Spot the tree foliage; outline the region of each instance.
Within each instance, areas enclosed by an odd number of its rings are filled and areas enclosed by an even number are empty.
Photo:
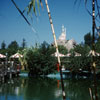
[[[68,50],[66,49],[67,48],[62,45],[59,45],[58,48],[60,53],[64,54],[65,56],[68,52]]]
[[[23,50],[26,46],[26,41],[23,37],[22,46]]]
[[[85,45],[86,44],[89,46],[93,45],[92,44],[92,36],[90,32],[88,33],[84,36]]]
[[[18,41],[12,41],[8,46],[8,48],[16,48],[16,50],[19,46],[17,42]]]
[[[77,45],[74,49],[74,51],[80,54],[82,55],[80,56],[88,56],[89,53],[91,49],[90,46],[86,45],[81,46],[83,45]]]
[[[4,40],[1,44],[1,49],[6,49],[6,45]]]
[[[42,44],[41,44],[39,48],[32,48],[28,50],[26,60],[27,58],[27,61],[28,67],[30,71],[30,75],[44,75],[55,72],[56,70],[56,64],[57,60],[56,62],[57,59],[55,57],[51,56],[52,52],[53,49],[49,46],[51,45],[49,45],[45,42]]]

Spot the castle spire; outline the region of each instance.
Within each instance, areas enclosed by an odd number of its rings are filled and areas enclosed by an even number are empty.
[[[62,33],[65,33],[66,35],[66,29],[62,23]]]
[[[59,40],[64,41],[66,40],[66,27],[65,29],[64,25],[62,25],[62,32],[59,38]]]
[[[65,31],[64,26],[63,24],[62,26],[62,32],[64,32]]]

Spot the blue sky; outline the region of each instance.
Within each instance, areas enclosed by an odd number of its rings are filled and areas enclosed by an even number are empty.
[[[27,44],[27,46],[33,46],[36,42],[41,43],[44,41],[48,41],[46,42],[51,43],[53,42],[53,38],[51,29],[48,16],[46,9],[46,7],[43,0],[44,7],[42,11],[40,7],[40,16],[39,16],[36,18],[33,13],[33,21],[31,20],[29,16],[25,13],[25,15],[28,19],[36,31],[38,33],[34,33],[28,25],[12,3],[11,0],[0,0],[0,45],[4,40],[7,45],[12,41],[16,40],[20,46],[22,42],[23,37],[26,40]],[[67,35],[66,39],[70,39],[74,38],[77,43],[82,43],[80,42],[84,41],[84,35],[89,32],[91,32],[92,26],[92,19],[90,15],[87,12],[85,8],[84,2],[81,2],[80,7],[78,4],[74,5],[74,0],[48,0],[48,2],[52,17],[55,30],[56,37],[58,38],[61,33],[61,29],[62,23],[66,28],[66,35]],[[28,2],[31,0],[14,0],[19,7],[19,8],[23,10],[28,4]],[[91,4],[90,2],[89,6],[90,8],[90,4]]]

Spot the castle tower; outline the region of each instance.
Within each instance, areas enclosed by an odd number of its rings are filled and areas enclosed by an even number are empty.
[[[62,45],[67,48],[68,52],[69,51],[74,48],[77,44],[75,40],[74,39],[68,40],[66,38],[66,27],[65,29],[64,25],[62,25],[62,30],[61,34],[58,39],[57,41],[58,45]],[[55,46],[54,42],[53,41],[52,45]]]

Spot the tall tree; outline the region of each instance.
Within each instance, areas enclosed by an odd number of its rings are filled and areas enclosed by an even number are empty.
[[[4,40],[1,44],[1,46],[0,53],[1,53],[5,55],[7,51],[5,42]]]
[[[80,54],[82,55],[80,56],[88,56],[88,55],[90,51],[91,50],[89,46],[87,45],[81,46],[83,45],[77,45],[74,49],[74,51]]]
[[[12,41],[8,46],[7,51],[8,53],[8,57],[14,54],[18,51],[19,47],[18,43],[16,41]]]
[[[12,41],[8,46],[8,48],[13,49],[18,49],[19,47],[18,43],[16,42],[18,41]]]
[[[92,66],[94,77],[94,81],[95,93],[94,92],[96,100],[98,100],[97,89],[96,75],[96,68],[95,55],[95,24],[96,26],[95,19],[95,2],[97,1],[93,0],[92,1],[92,58],[93,62]],[[100,16],[99,15],[99,17],[100,17]]]
[[[6,47],[5,41],[4,40],[1,44],[1,49],[5,49]]]
[[[23,37],[22,46],[23,50],[26,46],[26,41]]]
[[[89,46],[93,45],[92,44],[92,36],[90,32],[88,33],[84,36],[84,43],[88,45]]]

